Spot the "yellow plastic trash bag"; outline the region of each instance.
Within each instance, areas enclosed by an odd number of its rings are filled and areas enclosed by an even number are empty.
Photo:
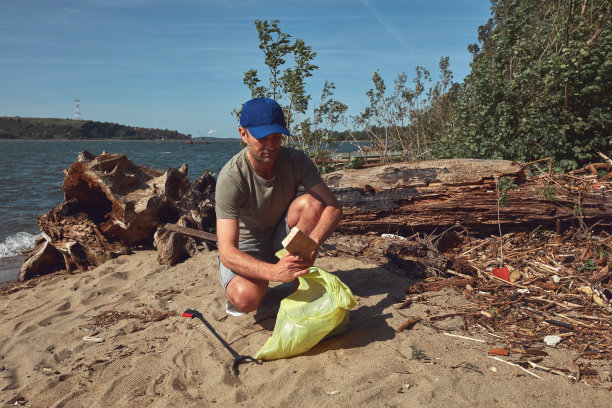
[[[348,310],[355,306],[356,302],[350,289],[336,276],[316,267],[310,267],[309,273],[299,278],[299,286],[297,291],[282,300],[277,317],[273,334],[255,356],[256,359],[269,360],[289,357],[306,352],[330,334],[336,334],[346,330],[348,325]]]

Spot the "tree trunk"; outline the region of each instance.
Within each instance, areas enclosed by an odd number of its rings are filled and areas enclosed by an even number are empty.
[[[557,223],[583,222],[609,228],[612,224],[611,204],[605,193],[606,189],[593,188],[595,183],[578,185],[568,176],[559,176],[548,182],[546,178],[538,177],[527,179],[521,166],[515,162],[496,160],[451,159],[443,160],[385,165],[356,170],[344,170],[325,175],[324,179],[343,205],[344,217],[337,231],[344,234],[361,234],[365,232],[390,233],[406,236],[419,232],[443,231],[458,225],[472,233],[481,234],[497,233],[500,225],[503,231],[531,229],[539,225],[556,227]],[[500,207],[498,220],[496,180],[507,176],[517,184],[517,189],[508,191],[508,203]]]

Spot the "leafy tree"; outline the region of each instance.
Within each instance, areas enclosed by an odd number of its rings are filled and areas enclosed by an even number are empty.
[[[374,87],[366,92],[370,103],[359,116],[353,118],[356,127],[364,129],[369,135],[374,149],[380,152],[385,161],[390,150],[397,150],[402,152],[402,158],[410,157],[419,157],[429,152],[431,142],[439,137],[438,133],[444,128],[448,109],[446,96],[452,83],[452,73],[448,56],[440,60],[441,77],[436,83],[432,84],[431,75],[429,71],[423,67],[417,65],[411,87],[408,81],[408,76],[403,72],[394,80],[392,92],[388,93],[385,82],[377,70],[372,77]],[[439,126],[438,121],[444,126]]]
[[[611,99],[612,79],[612,22],[609,0],[562,0],[552,1],[530,0],[492,0],[492,18],[479,28],[478,37],[480,45],[472,44],[468,48],[473,55],[470,74],[466,78],[457,93],[455,128],[447,135],[443,135],[436,152],[438,156],[512,159],[524,162],[550,156],[562,167],[570,169],[597,159],[597,151],[609,151],[612,125]]]
[[[282,32],[279,26],[280,20],[255,20],[255,26],[258,33],[259,47],[264,53],[264,61],[269,71],[269,80],[267,85],[263,85],[257,70],[251,69],[245,73],[243,82],[250,89],[252,97],[267,97],[278,101],[285,113],[288,128],[294,132],[291,128],[296,121],[295,116],[307,112],[310,96],[305,92],[306,78],[312,76],[312,72],[319,68],[312,63],[317,54],[300,38],[291,43],[291,35]],[[292,57],[292,65],[287,66],[287,57]],[[236,117],[240,114],[240,110],[235,110]]]
[[[316,163],[324,166],[338,146],[338,133],[334,132],[334,128],[345,120],[345,116],[348,106],[334,98],[335,83],[326,81],[318,104],[314,109],[314,113],[312,121],[308,118],[301,122],[298,142],[298,146],[308,151],[310,156],[314,159]],[[326,170],[324,167],[320,170]]]

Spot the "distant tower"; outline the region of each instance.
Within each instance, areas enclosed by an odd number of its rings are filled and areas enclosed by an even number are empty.
[[[76,104],[75,107],[75,111],[74,118],[75,120],[79,120],[81,119],[80,114],[80,98],[79,100],[78,98],[74,100]]]

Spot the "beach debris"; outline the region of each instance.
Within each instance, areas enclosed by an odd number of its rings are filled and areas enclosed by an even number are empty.
[[[303,232],[296,226],[292,228],[289,234],[283,239],[282,244],[285,249],[290,253],[294,255],[298,255],[305,259],[309,259],[312,252],[318,249],[318,244],[311,238]]]
[[[484,374],[479,367],[474,364],[467,362],[463,362],[460,364],[449,367],[453,369],[459,368],[463,368],[463,369],[476,372],[480,374]]]
[[[426,238],[414,237],[404,240],[379,236],[373,233],[354,235],[348,235],[334,232],[321,246],[320,253],[330,256],[349,256],[390,268],[395,272],[403,276],[423,277],[428,276],[436,276],[447,269],[450,264],[449,259],[436,248],[435,244]]]
[[[488,357],[500,362],[516,367],[522,370],[530,375],[539,379],[543,378],[534,373],[524,368],[518,364],[504,360],[498,357],[494,356],[488,356]]]
[[[571,379],[576,380],[576,377],[566,373],[554,368],[542,366],[534,362],[530,361],[528,361],[528,363],[532,368],[548,372],[557,375],[565,376]]]
[[[522,275],[515,282],[503,280],[493,276],[489,271],[500,264],[499,251],[499,237],[466,237],[465,242],[446,255],[464,257],[475,270],[471,291],[459,286],[468,304],[452,306],[450,311],[465,315],[465,331],[473,334],[480,333],[492,336],[504,343],[504,348],[529,356],[547,356],[543,350],[537,350],[547,336],[558,336],[556,347],[562,347],[575,351],[582,360],[603,360],[612,358],[612,314],[607,293],[612,294],[612,283],[609,272],[612,256],[612,236],[607,229],[599,230],[581,227],[579,222],[575,227],[566,228],[560,234],[555,230],[546,230],[539,226],[530,231],[507,232],[503,237],[504,247],[504,261],[509,270],[520,271]],[[418,292],[429,298],[433,292],[452,285],[456,277],[437,276],[428,278],[407,288],[407,293]],[[405,301],[409,310],[413,294],[408,294]],[[599,295],[601,303],[594,299],[592,295]],[[579,179],[572,179],[575,183],[581,183]]]
[[[497,268],[492,270],[492,274],[497,277],[506,281],[510,281],[510,277],[511,273],[508,267],[500,267],[502,268]]]
[[[416,360],[425,361],[429,361],[432,359],[431,358],[427,356],[424,350],[420,349],[415,346],[411,345],[410,348],[412,349],[411,358],[411,359]]]
[[[489,350],[489,355],[508,356],[509,356],[510,353],[508,349],[506,348],[494,348]]]
[[[472,338],[470,337],[453,334],[444,332],[443,334],[450,337],[454,337],[463,339],[477,342],[486,343],[486,341],[481,339]]]
[[[546,345],[553,347],[557,346],[562,340],[563,339],[559,336],[555,335],[546,335],[543,340]]]
[[[170,311],[162,311],[150,308],[145,308],[138,311],[128,311],[108,310],[100,312],[99,314],[90,319],[89,327],[84,327],[85,330],[98,327],[108,327],[122,320],[135,319],[143,323],[147,323],[160,321],[170,317],[177,316],[177,312],[172,310]]]
[[[326,392],[326,394],[331,396],[336,395],[337,395],[341,392],[340,391],[334,390],[335,391],[330,391]]]
[[[117,256],[130,253],[131,249],[140,245],[150,245],[159,226],[168,223],[175,223],[180,226],[202,230],[213,227],[215,222],[214,195],[216,181],[211,174],[204,174],[192,184],[188,181],[186,164],[181,169],[169,168],[166,172],[134,164],[123,154],[103,154],[95,155],[83,150],[67,171],[62,186],[66,200],[38,218],[38,225],[46,242],[38,247],[36,251],[28,254],[20,274],[22,280],[48,273],[59,265],[68,272],[89,270]],[[160,256],[160,260],[168,264],[185,257],[182,252],[180,256]],[[181,247],[170,237],[170,248]],[[193,256],[192,245],[184,245],[189,247],[187,254]]]
[[[422,319],[418,318],[410,318],[396,329],[396,332],[401,332],[405,330],[410,329],[417,323]]]
[[[163,224],[157,230],[154,235],[154,245],[157,249],[157,260],[160,265],[167,265],[172,266],[182,261],[187,258],[194,256],[197,252],[196,242],[193,238],[179,232],[175,232],[166,228]]]
[[[406,390],[407,390],[412,386],[409,384],[404,384],[403,387],[399,388],[397,391],[397,393],[403,393],[405,389]]]
[[[100,343],[104,342],[105,340],[102,338],[96,337],[86,336],[82,338],[84,341]]]
[[[26,259],[20,268],[20,271],[18,279],[22,281],[33,278],[38,275],[43,275],[60,269],[65,265],[63,255],[45,239],[42,238],[36,241],[36,246],[26,253]]]

